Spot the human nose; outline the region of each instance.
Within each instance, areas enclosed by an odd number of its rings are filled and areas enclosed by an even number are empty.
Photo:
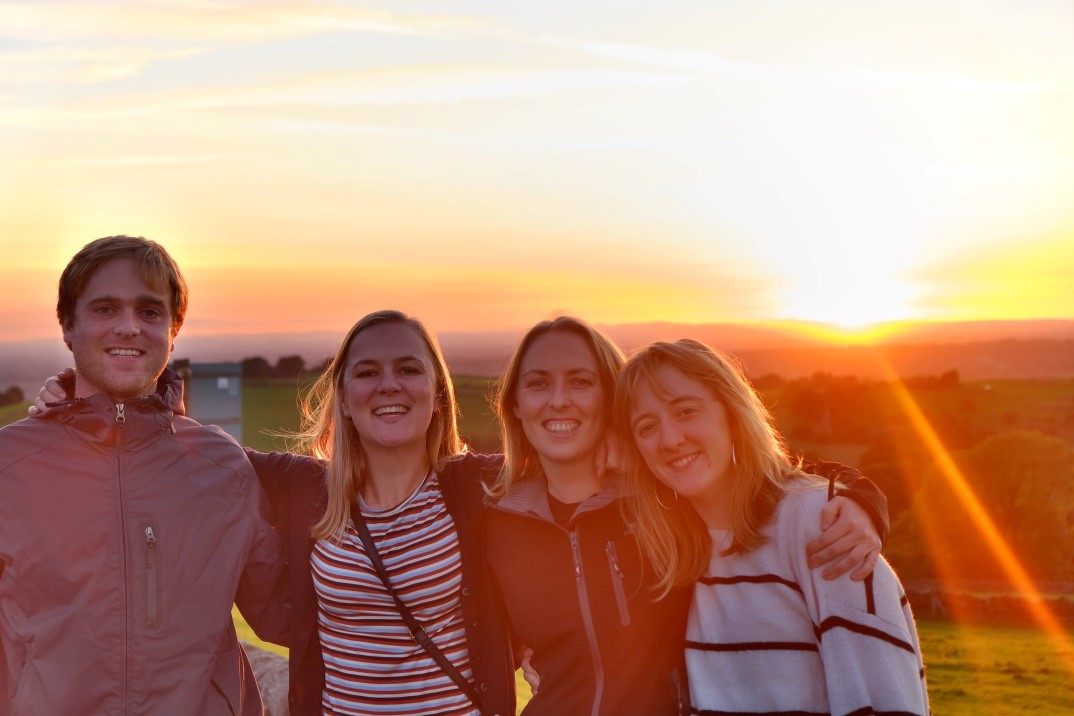
[[[140,327],[136,318],[134,311],[121,311],[119,315],[119,319],[114,329],[116,334],[125,337],[132,337],[136,335],[140,332]]]
[[[663,448],[672,448],[676,447],[682,443],[684,439],[682,432],[671,422],[666,422],[661,424],[659,432],[660,443]]]
[[[398,392],[399,388],[399,383],[393,370],[387,370],[382,373],[379,389],[381,392],[388,393]]]
[[[552,392],[550,398],[550,403],[551,407],[558,408],[565,407],[570,404],[570,400],[567,388],[564,383],[558,382],[552,386]]]

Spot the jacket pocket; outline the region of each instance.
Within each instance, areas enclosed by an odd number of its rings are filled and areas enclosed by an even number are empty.
[[[619,563],[614,541],[608,540],[605,549],[608,561],[611,579],[621,621],[623,626],[630,626],[630,617],[625,588],[625,578]]]
[[[159,535],[158,528],[150,522],[143,526],[145,557],[146,616],[146,626],[150,629],[158,628],[162,620],[159,583]]]

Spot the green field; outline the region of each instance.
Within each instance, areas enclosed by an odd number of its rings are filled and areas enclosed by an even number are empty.
[[[21,403],[12,405],[0,406],[0,427],[23,418],[27,416],[28,403]]]
[[[938,716],[960,716],[1034,714],[1074,714],[1074,634],[1068,632],[1064,637],[1067,643],[1062,647],[1037,630],[997,627],[960,627],[950,623],[926,621],[918,624],[926,666],[932,712]],[[241,619],[235,614],[241,638],[259,643]],[[528,699],[529,690],[518,674],[520,708]],[[264,645],[280,654],[287,651],[271,645]]]
[[[933,713],[939,716],[967,716],[971,714],[1074,714],[1074,634],[1068,632],[1062,645],[1033,629],[998,627],[963,627],[943,622],[921,622],[919,626],[930,687]],[[964,386],[956,391],[936,391],[921,398],[925,410],[966,410],[967,391],[975,397],[970,415],[974,421],[1001,419],[1015,410],[1021,423],[1043,421],[1058,411],[1063,431],[1070,429],[1063,410],[1055,411],[1057,403],[1065,407],[1070,399],[1071,382],[1016,381],[991,384],[987,391],[981,386]],[[244,391],[245,443],[261,450],[282,449],[286,443],[266,432],[294,430],[298,426],[294,381],[270,381],[246,384]],[[456,390],[462,413],[461,430],[478,449],[487,450],[495,446],[495,421],[488,408],[489,380],[481,377],[457,377]],[[853,465],[862,446],[826,443],[830,457]],[[0,425],[25,416],[26,404],[0,407]],[[244,638],[254,638],[240,618],[237,622]]]

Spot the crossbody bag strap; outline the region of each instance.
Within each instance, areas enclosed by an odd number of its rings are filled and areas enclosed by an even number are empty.
[[[352,517],[365,551],[378,575],[395,604],[412,637],[440,667],[443,671],[460,689],[480,713],[484,713],[479,696],[470,681],[466,679],[437,646],[398,595],[392,586],[389,577],[360,511],[356,507],[352,511]]]

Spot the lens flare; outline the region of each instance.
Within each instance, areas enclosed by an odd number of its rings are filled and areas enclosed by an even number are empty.
[[[1074,675],[1074,659],[1071,655],[1072,643],[1059,619],[1053,613],[1016,555],[1004,538],[994,521],[953,459],[910,392],[888,361],[877,351],[877,359],[892,386],[893,395],[938,467],[939,471],[966,510],[973,525],[984,539],[985,543],[1042,631],[1052,640],[1060,654],[1065,654],[1064,667]],[[928,544],[939,544],[938,516],[924,509],[917,509],[917,516]],[[952,575],[951,566],[940,561],[937,567],[944,582],[949,583]]]

